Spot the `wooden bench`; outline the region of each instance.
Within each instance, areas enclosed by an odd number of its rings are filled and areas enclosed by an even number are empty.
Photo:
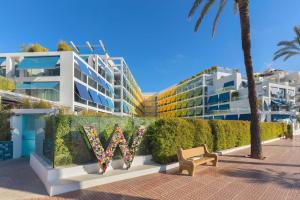
[[[182,173],[183,170],[186,170],[190,173],[188,174],[194,176],[195,171],[195,167],[202,164],[210,162],[212,162],[214,166],[217,166],[218,158],[218,156],[217,155],[213,153],[209,153],[205,144],[198,147],[190,149],[183,150],[182,148],[178,148],[177,153],[179,164],[179,173]]]

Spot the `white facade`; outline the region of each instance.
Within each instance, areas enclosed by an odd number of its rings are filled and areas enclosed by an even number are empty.
[[[68,108],[72,111],[90,110],[107,113],[113,113],[113,68],[108,66],[100,56],[96,55],[81,56],[71,51],[63,51],[59,52],[40,52],[4,53],[0,54],[0,58],[5,59],[5,61],[1,63],[2,68],[5,73],[6,77],[13,79],[16,83],[17,87],[15,92],[25,94],[52,101],[57,102],[62,106]],[[89,99],[81,97],[79,93],[76,84],[80,84],[88,91]],[[92,91],[103,98],[105,104],[100,101],[95,102],[89,92]],[[111,71],[111,76],[108,78],[107,72]],[[86,67],[86,72],[81,69]],[[41,62],[40,67],[37,62]],[[54,59],[58,58],[57,63]],[[53,66],[53,61],[56,64]]]

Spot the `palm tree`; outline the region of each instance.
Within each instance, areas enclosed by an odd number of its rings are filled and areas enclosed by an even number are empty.
[[[281,57],[283,57],[284,61],[285,61],[291,57],[296,55],[300,55],[300,26],[296,26],[295,28],[294,26],[294,31],[296,35],[295,39],[294,39],[290,41],[282,41],[277,44],[280,48],[279,50],[275,52],[273,61]]]
[[[250,126],[251,132],[251,158],[261,159],[263,158],[262,151],[261,142],[261,138],[259,124],[259,120],[257,102],[256,90],[255,81],[253,73],[252,59],[251,54],[250,26],[249,17],[249,0],[233,0],[235,13],[239,12],[240,20],[241,31],[242,47],[244,55],[244,64],[245,64],[248,81],[248,95],[251,112],[251,122]],[[200,13],[200,15],[195,25],[194,31],[197,31],[203,19],[206,15],[210,9],[217,1],[215,0],[206,0],[206,2]],[[218,0],[218,8],[213,24],[212,37],[214,37],[219,18],[228,0]],[[194,0],[193,5],[188,15],[190,19],[194,14],[197,9],[201,4],[204,0]]]

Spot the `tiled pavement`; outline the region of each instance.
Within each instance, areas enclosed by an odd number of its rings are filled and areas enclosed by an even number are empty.
[[[195,177],[182,175],[178,175],[176,170],[169,171],[168,173],[159,173],[104,185],[53,197],[34,198],[43,200],[52,199],[97,199],[101,200],[110,199],[135,199],[137,200],[148,199],[235,199],[239,200],[256,199],[281,199],[292,200],[290,199],[300,200],[300,136],[292,140],[282,140],[264,145],[263,149],[264,154],[267,158],[264,160],[256,160],[244,157],[250,150],[244,150],[220,157],[220,161],[217,168],[209,166],[199,166]],[[0,200],[2,195],[0,191]]]
[[[20,199],[36,197],[46,197],[47,193],[42,183],[34,172],[29,165],[29,158],[21,158],[17,159],[5,161],[0,161],[0,200],[5,200]]]
[[[220,157],[220,161],[217,168],[209,166],[199,166],[195,177],[182,175],[178,175],[176,169],[167,173],[161,173],[140,177],[83,190],[69,193],[47,199],[142,199],[215,199],[223,200],[228,199],[244,200],[251,199],[269,199],[273,200],[277,199],[296,200],[300,200],[300,137],[296,137],[293,141],[283,139],[273,143],[266,144],[263,148],[265,160],[256,160],[244,157],[250,150],[244,150]]]

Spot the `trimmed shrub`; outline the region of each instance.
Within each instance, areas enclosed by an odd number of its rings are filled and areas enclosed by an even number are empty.
[[[207,120],[195,119],[197,120],[193,120],[189,121],[195,126],[194,143],[193,146],[196,147],[201,145],[202,144],[206,144],[209,150],[212,151],[213,149],[213,137],[211,127]]]
[[[192,123],[191,123],[186,120],[178,118],[164,118],[166,119],[161,119],[155,122],[155,123],[147,132],[147,136],[150,137],[150,146],[153,158],[156,162],[164,164],[172,162],[177,160],[177,148],[180,147],[184,149],[191,148],[194,146],[194,137],[195,129]]]
[[[1,90],[12,91],[16,88],[15,83],[15,82],[7,78],[0,76],[0,88]]]
[[[203,120],[179,119],[165,118],[157,121],[148,128],[147,135],[150,145],[149,144],[154,161],[161,163],[169,163],[177,160],[176,151],[178,146],[184,149],[198,146],[202,144],[207,144],[209,150],[216,151],[227,149],[250,144],[250,123],[246,121],[236,121],[214,120],[209,121]],[[269,123],[261,123],[261,134],[262,140],[269,140],[287,134],[287,125],[282,123]]]
[[[241,121],[234,121],[216,120],[212,120],[214,121],[210,121],[210,125],[211,125],[214,143],[213,151],[214,150],[215,151],[227,149],[239,146],[245,145],[250,143],[250,124],[249,122]]]
[[[288,134],[288,129],[287,124],[283,123],[267,122],[265,122],[260,124],[261,136],[262,141],[271,139],[283,136]]]
[[[32,107],[36,109],[48,109],[52,108],[51,104],[45,101],[42,100],[38,102],[33,104]]]

